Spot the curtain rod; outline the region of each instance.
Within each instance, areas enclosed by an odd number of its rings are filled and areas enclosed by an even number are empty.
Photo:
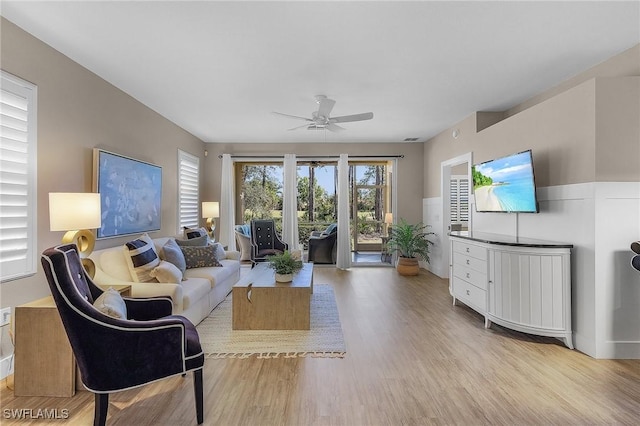
[[[231,155],[232,159],[244,158],[259,159],[283,159],[285,155]],[[404,155],[369,155],[361,156],[357,155],[352,157],[355,158],[370,159],[377,158],[404,158]],[[313,156],[296,156],[296,159],[315,159],[322,158],[339,159],[339,156],[331,155],[317,155]],[[220,154],[217,158],[221,158],[224,156]]]

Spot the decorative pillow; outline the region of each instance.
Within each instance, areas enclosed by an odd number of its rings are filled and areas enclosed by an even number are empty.
[[[213,246],[181,246],[181,250],[183,251],[186,262],[186,267],[187,269],[203,267],[219,267],[223,266],[217,261],[215,254],[217,249]]]
[[[161,260],[159,265],[150,272],[150,276],[151,276],[157,279],[159,283],[174,283],[178,284],[182,281],[183,273],[173,264],[167,261]]]
[[[186,267],[186,262],[182,251],[177,243],[175,239],[169,239],[165,244],[162,249],[162,258],[166,261],[171,263],[177,267],[181,274],[184,274]]]
[[[226,259],[226,253],[221,243],[213,243],[212,246],[215,247],[215,252],[216,260],[219,262],[224,259]]]
[[[209,239],[208,235],[204,235],[206,236],[200,236],[195,238],[184,240],[177,239],[175,240],[178,245],[182,247],[187,246],[204,246],[208,245],[209,241]]]
[[[192,239],[204,236],[208,236],[209,235],[206,229],[207,228],[202,227],[198,228],[186,228],[185,226],[184,231],[184,237],[187,239]]]
[[[117,319],[127,319],[126,305],[120,293],[111,287],[102,293],[95,301],[93,305],[94,307],[104,314]]]
[[[126,260],[134,282],[149,282],[156,281],[149,274],[150,271],[159,265],[160,261],[159,257],[155,249],[154,244],[150,237],[145,233],[138,239],[128,242],[123,246]]]

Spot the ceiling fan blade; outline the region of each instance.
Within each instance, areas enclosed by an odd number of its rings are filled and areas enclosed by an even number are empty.
[[[333,123],[329,123],[325,128],[330,131],[335,132],[346,130],[346,129]]]
[[[308,121],[314,121],[308,118],[287,114],[276,112],[275,111],[271,113],[283,116],[298,119]]]
[[[296,130],[302,128],[307,127],[310,125],[308,124],[303,124],[303,125],[288,129],[289,131]]]
[[[337,123],[348,122],[368,120],[373,118],[373,113],[371,112],[367,112],[369,113],[364,113],[352,115],[345,116],[331,117],[330,122],[333,123]]]
[[[320,98],[319,101],[318,116],[328,118],[330,115],[330,113],[333,108],[335,104],[335,100],[334,100],[327,98]]]

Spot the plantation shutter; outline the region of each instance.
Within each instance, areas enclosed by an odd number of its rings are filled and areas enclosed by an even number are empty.
[[[459,208],[460,222],[465,222],[465,223],[469,221],[469,179],[465,177],[460,179],[459,180]]]
[[[451,223],[466,223],[469,219],[469,179],[465,176],[452,176],[450,182],[450,197]]]
[[[37,142],[36,127],[37,111],[37,87],[2,70],[0,90],[0,280],[5,281],[19,278],[36,273],[36,222]]]
[[[199,190],[199,158],[181,150],[178,150],[178,160],[179,180],[178,184],[179,192],[178,196],[179,204],[179,226],[178,233],[182,232],[183,227],[197,227],[199,220],[198,214]]]
[[[452,223],[458,223],[460,219],[459,218],[459,202],[458,183],[457,179],[452,177],[450,181],[450,219]]]

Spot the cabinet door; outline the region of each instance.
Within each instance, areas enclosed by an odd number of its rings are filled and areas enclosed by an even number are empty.
[[[489,302],[488,313],[515,324],[551,330],[567,330],[570,319],[570,289],[566,289],[571,282],[567,280],[569,263],[560,255],[493,250],[489,252]]]

